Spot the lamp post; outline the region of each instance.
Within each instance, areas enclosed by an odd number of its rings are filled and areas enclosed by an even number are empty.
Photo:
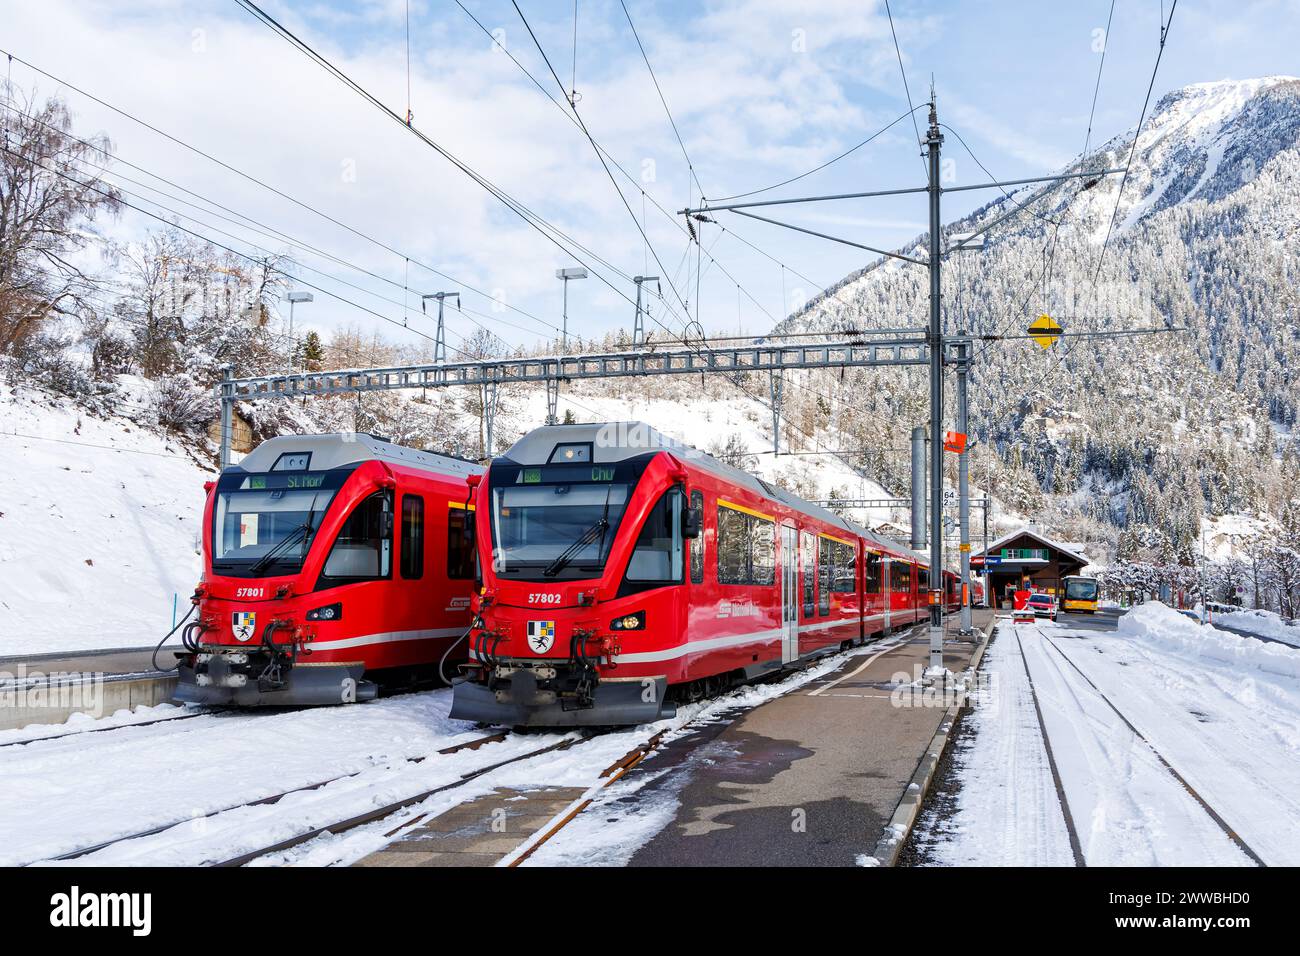
[[[294,370],[294,361],[296,350],[296,341],[294,337],[294,308],[297,302],[314,302],[314,297],[310,292],[290,291],[286,297],[290,305],[289,322],[290,352],[288,373],[292,374]]]
[[[562,351],[567,350],[567,285],[570,280],[588,278],[588,271],[585,267],[558,268],[555,273],[556,277],[562,280],[563,284],[562,336]]]

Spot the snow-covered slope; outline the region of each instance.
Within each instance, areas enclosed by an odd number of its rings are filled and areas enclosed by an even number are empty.
[[[1116,541],[1121,528],[1146,528],[1166,537],[1165,551],[1187,561],[1198,547],[1202,517],[1277,515],[1294,493],[1300,449],[1295,430],[1300,400],[1300,81],[1289,76],[1195,84],[1161,97],[1143,127],[1121,195],[1121,176],[1022,188],[1013,197],[1028,209],[990,230],[985,250],[950,256],[943,278],[948,330],[1018,337],[1033,318],[1047,311],[1070,332],[1174,327],[1185,331],[1136,338],[1063,340],[1046,353],[1020,337],[977,345],[972,377],[972,432],[997,455],[992,474],[1000,498],[1064,537]],[[782,325],[785,332],[925,324],[928,291],[924,270],[884,261],[855,273]],[[861,406],[850,441],[863,445],[899,444],[876,425],[925,400],[924,372],[891,370],[887,379],[875,373],[850,373],[839,387],[856,392]],[[1123,167],[1135,140],[1131,129],[1086,157],[1082,168]],[[968,232],[1015,209],[1001,197],[949,228],[954,233]],[[881,470],[899,471],[906,451],[901,449]]]
[[[207,471],[180,445],[123,418],[102,420],[77,409],[68,401],[26,388],[0,392],[0,657],[46,652],[146,645],[156,642],[171,626],[174,596],[183,615],[200,570],[197,553]]]

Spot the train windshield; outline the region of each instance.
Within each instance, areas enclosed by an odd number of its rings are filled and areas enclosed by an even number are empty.
[[[240,577],[267,577],[293,574],[299,571],[331,502],[348,471],[341,471],[289,474],[241,474],[237,472],[223,475],[218,485],[214,513],[212,571],[217,574]]]
[[[1066,580],[1065,596],[1066,600],[1085,601],[1093,601],[1097,599],[1098,593],[1098,583],[1095,579],[1079,578]]]
[[[492,465],[490,477],[493,570],[498,574],[515,580],[546,581],[589,578],[599,574],[608,558],[633,488],[642,469],[627,462],[616,465],[550,465],[533,468],[499,462]]]

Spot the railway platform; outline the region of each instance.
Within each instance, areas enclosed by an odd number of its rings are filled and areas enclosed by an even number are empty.
[[[659,775],[638,798],[652,799],[655,788],[676,788],[676,818],[631,856],[632,866],[839,866],[891,864],[904,831],[914,816],[938,755],[934,751],[952,717],[951,695],[928,693],[915,684],[928,662],[928,637],[923,626],[864,655],[851,656],[842,667],[792,692],[744,713],[720,728],[706,727],[692,737],[683,738],[639,770],[650,775],[663,768],[665,759],[680,762],[679,772]],[[973,640],[957,638],[953,620],[945,644],[944,665],[955,675],[966,670],[983,647],[994,617],[992,610],[976,610],[973,622],[980,632]]]
[[[35,725],[59,725],[77,713],[100,717],[125,709],[164,703],[171,699],[176,677],[153,666],[153,646],[105,650],[94,650],[0,657],[0,731],[18,729]],[[165,647],[157,656],[165,668],[173,662],[172,647]]]

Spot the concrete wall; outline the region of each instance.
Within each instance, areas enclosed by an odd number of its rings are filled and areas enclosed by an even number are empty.
[[[133,677],[74,683],[36,683],[29,685],[7,684],[0,688],[0,730],[10,730],[36,725],[57,725],[66,722],[72,715],[82,713],[95,717],[109,716],[119,710],[159,704],[170,700],[176,683],[175,676],[159,677]]]

